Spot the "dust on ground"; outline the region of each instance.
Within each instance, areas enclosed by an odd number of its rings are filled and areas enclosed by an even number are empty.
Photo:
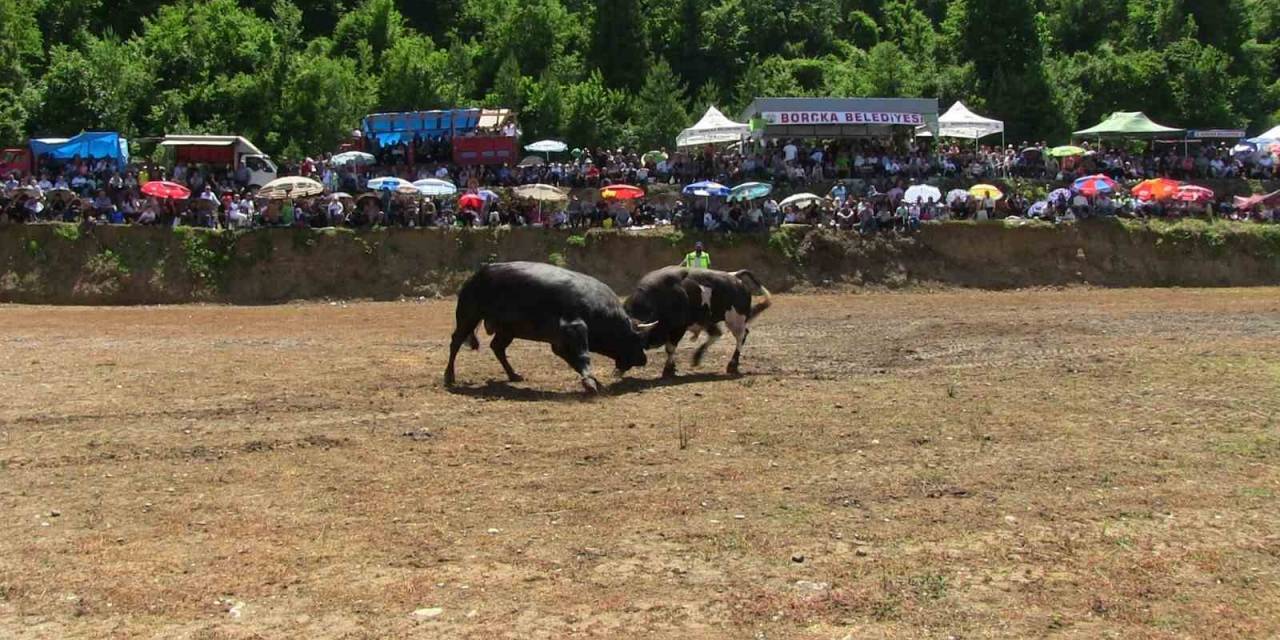
[[[458,391],[441,387],[453,303],[314,304],[273,307],[0,308],[0,636],[12,638],[566,638],[1261,638],[1280,634],[1280,290],[1252,289],[926,293],[781,296],[749,336],[741,378],[722,375],[732,341],[722,341],[702,369],[690,371],[686,344],[679,381],[658,381],[659,361],[587,401],[570,370],[541,345],[516,343],[510,358],[529,382],[508,386],[488,349],[460,355]]]

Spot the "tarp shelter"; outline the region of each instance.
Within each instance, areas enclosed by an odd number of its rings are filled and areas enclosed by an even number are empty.
[[[922,126],[932,133],[939,129],[937,99],[901,98],[785,98],[757,98],[742,112],[742,119],[749,121],[753,136],[769,138],[820,138],[885,137],[902,128],[912,131]]]
[[[750,128],[748,124],[735,122],[731,120],[715,107],[711,106],[700,120],[691,127],[684,130],[678,135],[676,142],[678,147],[685,147],[721,143],[736,142],[750,134]]]
[[[1004,122],[988,118],[975,114],[960,102],[956,102],[947,112],[938,118],[938,136],[945,137],[976,140],[991,135],[1004,132]],[[917,129],[917,137],[927,137],[933,135],[926,127],[922,126]]]
[[[67,161],[77,157],[84,159],[91,157],[96,159],[114,158],[121,167],[129,162],[128,142],[116,132],[84,132],[70,139],[56,138],[34,139],[29,142],[33,156],[39,163],[46,156],[56,161]]]
[[[424,139],[465,135],[478,130],[495,131],[509,124],[514,125],[512,112],[508,109],[487,109],[471,108],[461,109],[372,114],[364,118],[361,128],[366,137],[380,146],[394,145],[400,142],[411,142],[416,135]]]
[[[1182,134],[1183,130],[1160,125],[1152,121],[1143,112],[1115,112],[1100,123],[1093,127],[1074,132],[1074,136],[1090,138],[1153,138],[1173,134]]]

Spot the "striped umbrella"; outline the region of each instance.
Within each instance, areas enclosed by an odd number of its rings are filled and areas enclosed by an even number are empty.
[[[1116,182],[1107,176],[1102,174],[1078,178],[1073,184],[1073,189],[1078,192],[1086,196],[1095,196],[1101,193],[1109,193],[1114,192],[1117,186]]]

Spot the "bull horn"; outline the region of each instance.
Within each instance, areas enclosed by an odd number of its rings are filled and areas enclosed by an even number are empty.
[[[656,327],[660,323],[657,321],[655,321],[648,323],[641,324],[633,319],[632,322],[634,329],[638,332],[647,332],[651,330]]]

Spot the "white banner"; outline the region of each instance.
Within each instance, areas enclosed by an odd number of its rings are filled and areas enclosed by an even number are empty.
[[[913,113],[881,112],[813,111],[785,111],[783,112],[765,112],[760,115],[767,124],[780,126],[801,125],[894,125],[917,126],[926,124],[923,114]]]

